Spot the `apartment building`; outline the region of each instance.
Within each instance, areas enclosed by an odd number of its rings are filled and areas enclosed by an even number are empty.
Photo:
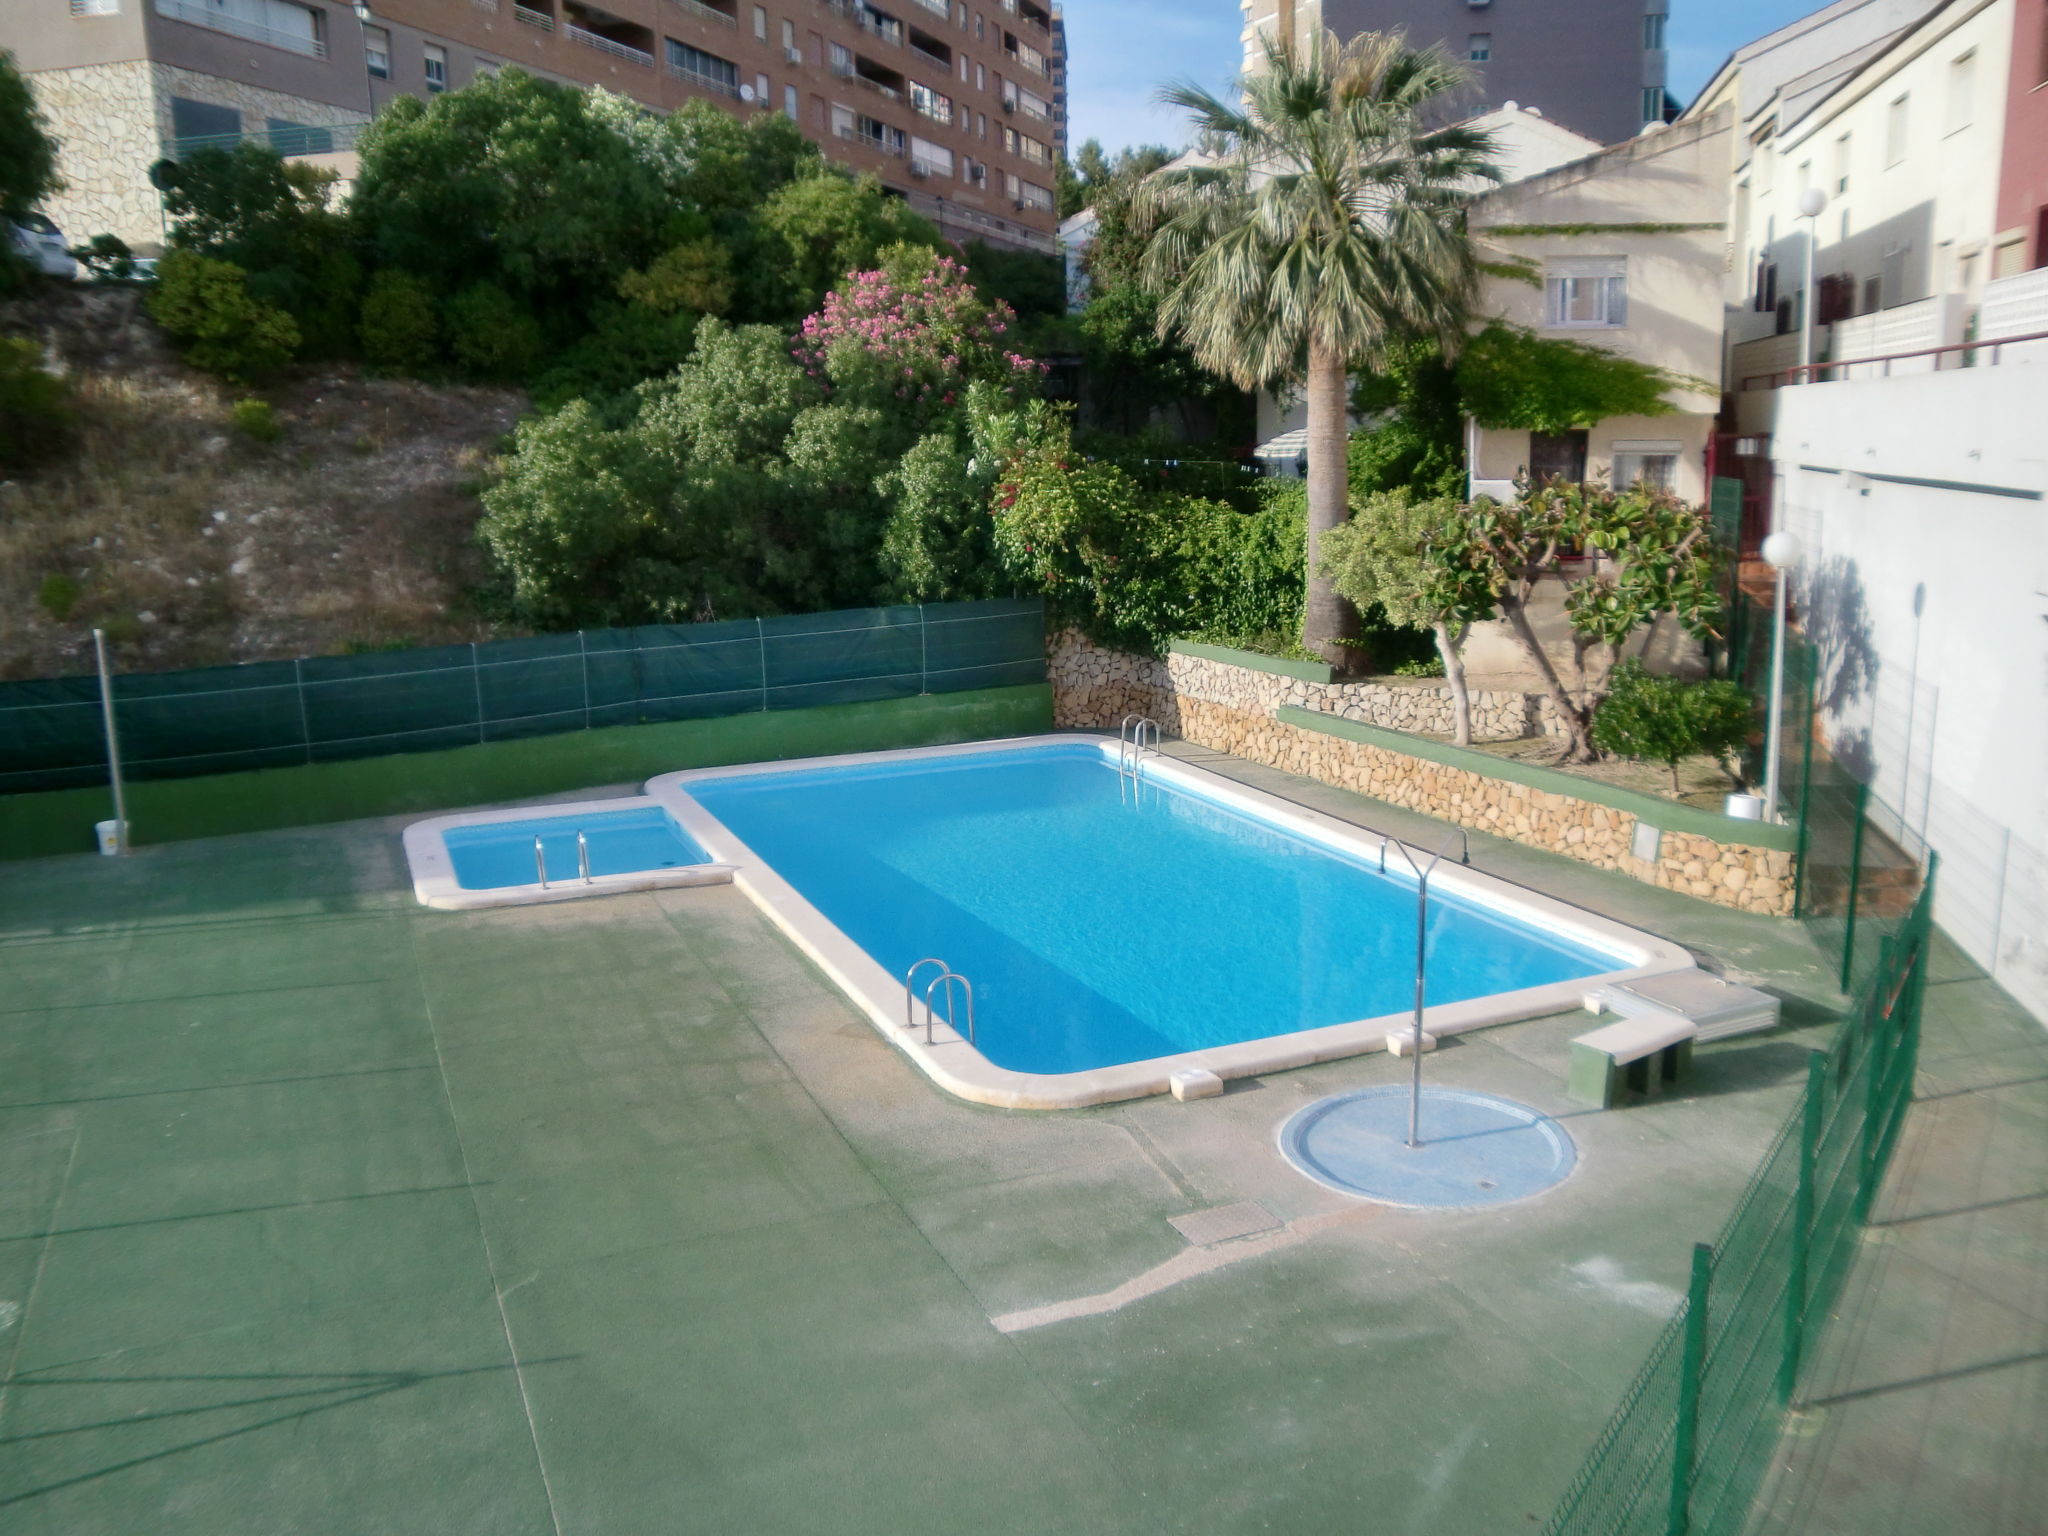
[[[1666,90],[1668,0],[1572,0],[1571,5],[1537,4],[1530,0],[1243,0],[1245,69],[1256,69],[1263,57],[1263,38],[1304,38],[1323,28],[1345,39],[1369,31],[1404,31],[1413,46],[1438,44],[1471,67],[1477,82],[1471,101],[1461,104],[1461,113],[1478,114],[1513,102],[1536,107],[1554,120],[1604,143],[1616,142],[1671,114]]]
[[[833,159],[876,176],[956,238],[1055,252],[1054,180],[1064,120],[1064,33],[1048,0],[769,0],[608,0],[605,8],[578,0],[207,0],[9,0],[0,7],[0,46],[14,51],[60,141],[66,188],[49,212],[78,240],[105,230],[145,248],[162,239],[162,216],[149,165],[201,145],[262,136],[287,155],[344,155],[376,107],[400,93],[427,98],[509,65],[558,81],[607,88],[663,113],[699,97],[735,114],[782,111]]]

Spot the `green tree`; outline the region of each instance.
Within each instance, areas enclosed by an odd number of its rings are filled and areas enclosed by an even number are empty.
[[[258,383],[272,376],[292,358],[301,342],[298,327],[289,314],[252,296],[242,267],[188,250],[171,250],[159,262],[155,287],[149,301],[151,313],[192,365],[241,383]]]
[[[420,278],[399,269],[384,269],[372,281],[363,302],[358,330],[364,357],[371,365],[415,375],[431,368],[438,356],[440,327],[433,293]]]
[[[172,222],[170,246],[231,262],[244,270],[251,295],[290,314],[301,331],[301,356],[340,357],[353,351],[353,326],[363,278],[346,219],[331,206],[337,178],[333,172],[301,162],[287,162],[267,145],[247,140],[230,148],[207,146],[169,168],[164,207]]]
[[[58,146],[12,53],[0,48],[0,218],[17,221],[36,209],[37,205],[64,185],[57,171]]]
[[[1144,255],[1145,272],[1164,289],[1160,326],[1179,334],[1203,364],[1249,390],[1298,374],[1304,378],[1308,416],[1308,586],[1304,644],[1341,665],[1360,618],[1321,572],[1321,540],[1347,516],[1346,405],[1348,371],[1408,337],[1435,337],[1451,346],[1462,333],[1477,271],[1461,212],[1474,184],[1497,177],[1488,136],[1467,126],[1431,127],[1469,77],[1439,49],[1410,52],[1399,35],[1365,34],[1343,44],[1323,33],[1302,49],[1269,41],[1262,68],[1245,77],[1240,107],[1192,84],[1168,88],[1162,99],[1189,111],[1213,162],[1156,173],[1143,186],[1160,220]]]
[[[676,204],[659,165],[616,128],[605,104],[574,87],[546,82],[511,67],[426,103],[403,96],[386,105],[360,139],[361,169],[349,210],[379,264],[409,272],[439,292],[454,292],[474,281],[492,281],[536,314],[555,316],[573,334],[593,304],[608,298],[619,275],[664,251]]]
[[[1723,680],[1691,682],[1650,672],[1638,658],[1628,658],[1615,668],[1610,687],[1593,720],[1592,740],[1600,749],[1640,760],[1662,761],[1669,769],[1674,795],[1682,789],[1677,763],[1699,752],[1714,757],[1739,789],[1744,784],[1736,762],[1754,727],[1755,699],[1738,684]]]
[[[1666,492],[1641,487],[1621,491],[1554,480],[1539,486],[1523,486],[1516,502],[1500,504],[1481,498],[1429,548],[1445,579],[1467,596],[1469,617],[1483,617],[1496,607],[1537,674],[1567,735],[1561,761],[1589,761],[1598,755],[1590,728],[1624,645],[1641,630],[1646,647],[1666,614],[1698,638],[1712,637],[1721,610],[1716,553],[1709,516]],[[1563,580],[1568,624],[1579,646],[1581,673],[1576,698],[1535,633],[1529,610],[1539,582]],[[1582,666],[1586,647],[1603,647],[1609,660],[1605,677],[1588,679]],[[1564,569],[1562,557],[1582,550],[1599,555]]]
[[[1461,502],[1447,498],[1416,499],[1404,488],[1372,492],[1356,502],[1351,518],[1324,536],[1324,569],[1336,590],[1363,613],[1376,603],[1393,624],[1431,631],[1452,694],[1455,744],[1471,745],[1471,715],[1461,648],[1475,619],[1491,616],[1491,595],[1468,569],[1434,558],[1435,549],[1454,539],[1464,514]]]
[[[469,285],[456,294],[447,307],[446,321],[449,349],[459,366],[477,379],[513,383],[524,382],[531,374],[541,351],[541,331],[535,319],[494,283],[480,282]]]
[[[936,226],[910,210],[903,199],[887,196],[874,176],[852,177],[834,167],[821,167],[771,192],[755,214],[751,254],[753,310],[763,320],[795,319],[817,310],[829,291],[850,273],[875,268],[884,250],[903,244],[934,250],[941,244]]]

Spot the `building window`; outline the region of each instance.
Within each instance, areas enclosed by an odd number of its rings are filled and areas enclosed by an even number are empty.
[[[1618,443],[1614,445],[1612,456],[1612,487],[1617,490],[1640,488],[1668,491],[1674,489],[1682,444],[1675,442]]]
[[[916,82],[911,82],[909,88],[910,102],[917,112],[937,122],[948,123],[952,122],[952,102],[950,98]]]
[[[106,16],[119,14],[119,0],[70,0],[70,15],[75,16]]]
[[[1641,106],[1642,120],[1645,124],[1663,121],[1665,108],[1665,94],[1663,88],[1658,86],[1643,87]]]
[[[366,66],[370,75],[380,79],[390,79],[390,35],[387,29],[377,26],[367,26],[364,30],[364,44],[366,52]]]
[[[986,72],[985,65],[976,62],[975,69],[975,89],[980,90],[986,90]]]
[[[179,0],[156,0],[155,9],[159,15],[243,38],[269,46],[321,58],[328,56],[322,29],[325,12],[285,0]]]
[[[1834,149],[1835,191],[1837,195],[1847,192],[1849,184],[1849,167],[1851,138],[1849,134],[1843,134],[1836,140]]]
[[[834,41],[829,46],[829,68],[836,76],[851,77],[855,74],[854,56],[850,48]]]
[[[688,82],[698,84],[734,97],[739,95],[739,71],[734,63],[671,38],[666,40],[669,73]]]
[[[1626,324],[1626,257],[1597,257],[1553,260],[1545,264],[1546,325],[1552,328],[1620,328]]]
[[[243,121],[239,109],[177,96],[171,98],[172,127],[175,154],[184,154],[202,146],[203,141],[220,141],[240,138]]]
[[[1909,94],[1903,94],[1889,104],[1886,117],[1886,167],[1890,168],[1903,162],[1907,154]]]
[[[793,22],[789,20],[782,20],[780,33],[785,55],[797,49],[796,30]]]
[[[1468,60],[1474,62],[1485,62],[1490,60],[1491,46],[1491,35],[1474,33],[1469,36],[1467,56]]]
[[[478,80],[495,78],[499,72],[500,66],[498,62],[489,60],[478,59],[474,62],[472,71],[473,79]]]
[[[754,35],[758,40],[766,42],[768,35],[768,14],[763,6],[755,5],[752,9],[752,22]]]
[[[1019,178],[1016,182],[1016,200],[1023,208],[1049,212],[1054,206],[1053,194],[1049,189]]]
[[[1975,51],[1971,50],[1952,60],[1948,69],[1947,94],[1947,132],[1952,134],[1970,126],[1974,117],[1974,95]]]
[[[424,68],[426,88],[429,93],[437,93],[447,89],[447,53],[443,46],[429,43],[424,46]]]
[[[756,73],[754,89],[754,101],[764,106],[771,104],[771,92],[770,79],[766,73]]]
[[[1644,30],[1643,45],[1646,51],[1661,51],[1666,47],[1665,40],[1668,17],[1662,13],[1651,13],[1644,16]]]
[[[913,172],[929,176],[952,177],[955,160],[952,151],[946,147],[913,135],[909,140],[910,160]]]
[[[796,122],[800,120],[800,94],[797,86],[786,84],[784,90],[784,112],[789,121]]]

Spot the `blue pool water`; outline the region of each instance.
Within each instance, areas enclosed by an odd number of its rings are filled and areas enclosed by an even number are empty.
[[[1038,1074],[1082,1070],[1400,1012],[1413,1006],[1415,901],[1412,878],[1389,874],[1189,791],[1149,782],[1135,804],[1114,765],[1092,745],[1079,743],[878,765],[712,779],[689,785],[690,794],[894,977],[925,956],[940,956],[975,986],[979,1049],[997,1065]],[[1611,971],[1626,962],[1475,907],[1431,896],[1428,1003],[1445,1003]]]
[[[587,840],[593,877],[707,863],[709,856],[656,805],[572,816],[509,821],[449,829],[442,835],[460,887],[467,890],[492,889],[538,883],[533,838],[541,837],[550,885],[580,880],[577,833],[582,830]]]

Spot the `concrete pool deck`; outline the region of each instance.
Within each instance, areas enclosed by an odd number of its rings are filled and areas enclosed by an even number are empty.
[[[1321,1094],[1398,1080],[1408,1064],[1374,1055],[1242,1082],[1221,1098],[1026,1115],[958,1103],[931,1086],[733,889],[704,887],[466,914],[414,905],[393,819],[13,864],[0,882],[0,1519],[12,1536],[49,1532],[1190,1532],[1470,1532],[1531,1528],[1545,1516],[1678,1296],[1692,1240],[1712,1236],[1785,1108],[1837,1001],[1805,934],[1474,834],[1475,864],[1692,945],[1737,978],[1787,995],[1784,1030],[1703,1047],[1684,1094],[1605,1114],[1563,1099],[1570,1014],[1466,1035],[1427,1060],[1430,1081],[1503,1094],[1561,1118],[1581,1150],[1573,1178],[1530,1202],[1468,1213],[1408,1213],[1352,1202],[1295,1174],[1272,1146],[1277,1125]],[[1929,1051],[1963,1095],[2010,1077],[2041,1031],[1967,980],[1929,1017]],[[1336,791],[1190,749],[1189,758],[1377,829],[1426,841],[1433,823]],[[2008,1222],[1996,1259],[2038,1279],[2048,1232]],[[2048,1128],[2021,1108],[1998,1123],[2040,1166]],[[1889,1306],[1929,1305],[1957,1283],[1926,1267]],[[1862,1529],[1826,1500],[1803,1530]]]

